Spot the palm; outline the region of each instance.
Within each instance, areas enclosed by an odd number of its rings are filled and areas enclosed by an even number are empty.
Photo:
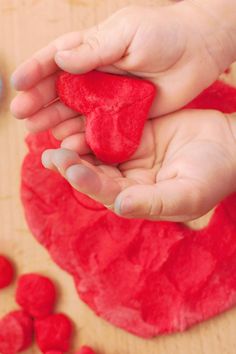
[[[80,144],[80,160],[75,153],[67,150],[48,151],[44,156],[44,164],[50,168],[57,168],[69,181],[77,189],[112,208],[116,198],[131,197],[136,200],[136,211],[126,215],[128,217],[145,217],[151,219],[159,219],[185,221],[196,218],[204,214],[223,198],[232,192],[234,187],[233,171],[235,150],[235,141],[232,135],[227,118],[221,113],[214,111],[203,111],[187,110],[161,118],[152,119],[146,123],[141,143],[138,149],[129,161],[116,166],[109,166],[98,161],[89,149],[85,142]]]

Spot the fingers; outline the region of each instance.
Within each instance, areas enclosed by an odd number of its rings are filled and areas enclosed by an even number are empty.
[[[166,180],[153,185],[138,185],[132,186],[122,191],[117,198],[115,202],[114,209],[117,214],[129,218],[141,218],[154,220],[185,221],[192,220],[202,215],[207,212],[206,207],[202,205],[199,196],[196,191],[199,191],[188,180],[180,179],[173,179],[169,180]],[[199,215],[199,210],[203,213]]]
[[[65,118],[65,120],[61,119],[62,123],[59,123],[59,121],[53,125],[56,126],[52,129],[52,133],[56,139],[61,140],[62,140],[77,133],[80,133],[85,131],[85,120],[83,116],[78,116],[74,118]],[[64,118],[64,115],[60,116]]]
[[[66,178],[69,183],[77,190],[89,196],[105,205],[112,205],[116,197],[121,190],[119,183],[110,177],[101,172],[98,168],[85,161],[81,160],[78,155],[74,152],[69,150],[61,149],[56,150],[48,150],[43,153],[42,158],[42,162],[45,167],[51,169],[58,170],[62,176]]]
[[[70,49],[76,47],[81,43],[82,37],[81,32],[71,32],[60,37],[52,42],[47,46],[39,51],[30,59],[20,65],[17,69],[12,75],[12,83],[16,90],[28,90],[39,83],[43,79],[52,74],[59,69],[55,62],[54,57],[58,50],[63,50]]]
[[[58,51],[55,56],[55,61],[60,68],[71,73],[77,74],[87,72],[99,67],[107,66],[116,62],[124,55],[127,47],[128,38],[124,40],[120,34],[121,32],[121,23],[114,23],[114,26],[106,25],[102,25],[84,32],[82,42],[76,49],[64,51]]]
[[[86,141],[84,133],[78,133],[64,139],[61,145],[62,148],[67,149],[78,152],[81,156],[82,155],[91,153],[91,150],[89,146]]]
[[[34,133],[54,128],[56,132],[58,126],[59,133],[53,135],[59,140],[61,140],[65,137],[60,138],[60,132],[63,130],[60,127],[74,119],[77,121],[81,122],[81,118],[78,117],[78,113],[67,107],[59,101],[57,101],[47,107],[42,109],[36,113],[26,120],[26,126],[28,130]],[[81,123],[77,125],[79,127],[84,125]],[[66,130],[65,133],[66,135]]]
[[[43,80],[35,87],[25,92],[19,93],[13,100],[11,104],[11,112],[16,118],[21,119],[32,116],[34,114],[46,105],[53,101],[57,96],[55,85],[57,75],[55,74]]]

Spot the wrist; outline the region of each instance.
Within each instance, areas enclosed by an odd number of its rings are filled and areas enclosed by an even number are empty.
[[[233,63],[236,59],[236,0],[185,0],[181,5],[191,12],[188,16],[190,23],[193,17],[195,20],[195,26],[197,23],[197,29],[206,45],[208,51],[211,56],[217,65],[220,73],[221,73]]]

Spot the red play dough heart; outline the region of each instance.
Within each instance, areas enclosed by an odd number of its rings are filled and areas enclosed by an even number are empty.
[[[129,77],[109,74],[103,72],[94,71],[81,75],[74,75],[67,73],[61,73],[57,81],[57,91],[61,101],[71,108],[83,114],[87,117],[86,124],[86,139],[88,144],[99,159],[108,163],[119,163],[127,160],[136,150],[140,141],[145,122],[147,120],[149,111],[155,95],[156,89],[154,85],[147,81]]]
[[[122,219],[95,202],[77,192],[59,175],[42,167],[40,160],[42,151],[48,148],[57,148],[59,144],[48,132],[26,138],[30,150],[24,161],[22,172],[22,198],[29,227],[39,242],[48,249],[54,261],[73,276],[80,296],[97,314],[117,326],[143,337],[151,337],[158,334],[184,330],[194,324],[205,320],[230,308],[236,304],[236,194],[229,197],[218,206],[208,226],[202,230],[194,231],[179,223],[161,222]],[[236,89],[226,86],[222,83],[217,83],[197,99],[191,106],[201,107],[204,101],[204,107],[214,108],[218,107],[227,112],[236,111]]]

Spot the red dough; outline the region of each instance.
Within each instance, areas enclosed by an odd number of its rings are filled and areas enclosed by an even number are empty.
[[[19,352],[28,348],[32,342],[33,332],[33,323],[31,318],[27,314],[22,311],[15,311],[6,315],[0,322],[0,354],[15,354]]]
[[[140,141],[145,122],[147,120],[149,111],[155,96],[156,89],[154,85],[147,81],[129,77],[94,71],[81,75],[74,75],[67,73],[62,73],[59,77],[57,83],[57,91],[61,101],[71,108],[87,116],[86,133],[86,140],[95,154],[99,159],[108,163],[119,163],[128,159],[137,149]]]
[[[43,168],[40,161],[42,152],[47,148],[59,148],[59,144],[48,132],[29,136],[27,142],[30,150],[24,162],[22,172],[22,198],[28,223],[32,232],[41,244],[48,249],[54,261],[73,276],[80,296],[98,315],[115,325],[143,337],[150,337],[163,333],[182,331],[196,323],[203,321],[228,309],[236,304],[236,193],[219,204],[208,226],[200,231],[191,230],[181,223],[159,222],[123,219],[77,192],[58,174]],[[195,101],[195,107],[219,107],[226,112],[236,111],[236,89],[217,82]]]
[[[32,344],[33,334],[33,321],[32,319],[26,312],[18,310],[10,313],[10,316],[14,317],[21,325],[21,326],[23,329],[24,335],[24,339],[23,344],[21,348],[21,350],[25,350],[26,349]]]
[[[64,353],[60,351],[50,350],[52,351],[48,351],[43,354],[62,354]]]
[[[95,353],[91,348],[87,346],[83,346],[83,348],[82,346],[78,352],[75,353],[78,354],[95,354]]]
[[[53,314],[43,319],[39,319],[35,321],[35,331],[36,341],[39,347],[43,352],[50,351],[60,351],[65,352],[69,350],[71,341],[72,331],[72,324],[70,320],[66,315],[62,314]]]
[[[227,113],[234,113],[236,109],[236,91],[235,87],[225,84],[220,81],[217,81],[208,89],[204,91],[195,99],[187,105],[188,108],[192,108],[199,107],[203,109],[207,109],[211,108]]]
[[[56,291],[54,285],[50,279],[41,275],[32,273],[30,274],[26,274],[19,277],[18,284],[16,291],[16,302],[28,313],[33,317],[38,318],[42,318],[47,316],[53,312],[53,310],[56,298]]]
[[[7,287],[12,282],[14,274],[14,270],[12,265],[11,263],[5,256],[1,255],[0,256],[0,289]]]

